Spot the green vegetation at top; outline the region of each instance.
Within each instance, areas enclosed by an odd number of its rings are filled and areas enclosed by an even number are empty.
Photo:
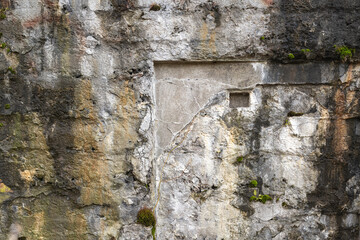
[[[290,53],[288,55],[289,60],[290,59],[294,59],[295,58],[294,54]]]
[[[341,60],[346,61],[346,60],[350,60],[352,57],[354,53],[355,55],[355,49],[352,49],[346,46],[340,46],[334,45],[335,50],[338,55],[340,56]]]
[[[301,52],[305,54],[306,53],[311,52],[311,50],[309,49],[301,49]]]
[[[250,186],[253,187],[257,187],[258,183],[256,180],[252,180],[251,182],[250,180]]]
[[[0,20],[2,20],[6,18],[6,11],[9,9],[5,8],[1,8],[0,11]]]

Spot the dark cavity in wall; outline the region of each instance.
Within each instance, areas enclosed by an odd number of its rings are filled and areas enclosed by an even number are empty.
[[[247,107],[249,107],[250,103],[250,94],[247,92],[230,92],[229,95],[229,104],[230,108]]]
[[[119,10],[125,10],[135,7],[135,0],[111,0],[112,5],[118,9]]]

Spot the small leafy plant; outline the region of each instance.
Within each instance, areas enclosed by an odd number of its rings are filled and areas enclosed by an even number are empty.
[[[262,35],[260,38],[261,41],[264,41],[265,39],[264,35],[263,37]]]
[[[0,11],[0,20],[2,20],[6,18],[6,11],[9,9],[5,8],[1,8]]]
[[[0,123],[0,128],[3,127],[3,123]]]
[[[256,180],[252,180],[251,182],[250,180],[250,187],[254,187],[252,188],[257,187],[258,183]]]
[[[291,124],[289,120],[290,119],[286,119],[284,123],[284,126],[290,126]]]
[[[10,104],[5,104],[4,108],[6,109],[10,109]]]
[[[5,49],[7,45],[7,44],[3,42],[3,43],[0,44],[0,48]]]
[[[342,61],[350,60],[352,57],[354,53],[355,55],[355,49],[352,49],[346,46],[340,46],[334,45],[335,50],[336,52],[340,57]]]
[[[16,72],[12,67],[8,67],[8,69],[7,70],[13,74],[16,74]]]
[[[250,197],[250,201],[258,201],[264,204],[267,203],[265,202],[269,200],[270,202],[272,199],[269,195],[265,194],[267,195],[262,195],[260,193],[258,197],[256,196],[255,195]]]
[[[241,163],[243,161],[244,157],[242,156],[240,156],[236,158],[236,162],[239,163]]]
[[[294,54],[290,53],[289,52],[288,57],[290,60],[295,58]]]
[[[301,52],[305,54],[306,53],[308,53],[312,51],[309,49],[301,49]]]

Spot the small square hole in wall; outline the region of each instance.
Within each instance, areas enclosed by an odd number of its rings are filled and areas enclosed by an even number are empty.
[[[247,92],[231,92],[229,93],[230,97],[230,102],[229,104],[230,108],[247,107],[249,107],[250,103],[250,94]]]

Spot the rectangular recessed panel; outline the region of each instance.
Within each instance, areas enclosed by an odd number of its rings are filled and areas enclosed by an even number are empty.
[[[234,92],[230,93],[230,102],[229,104],[230,108],[247,107],[249,107],[250,101],[250,94],[246,92]]]
[[[155,122],[154,126],[156,141],[156,155],[158,155],[171,144],[173,137],[187,125],[201,109],[205,108],[211,99],[218,93],[225,91],[241,93],[243,95],[233,98],[234,107],[249,107],[249,95],[246,91],[240,89],[251,89],[251,87],[261,83],[262,75],[262,68],[258,63],[240,62],[223,62],[219,63],[199,62],[178,62],[166,63],[154,62],[156,80],[155,85],[155,94],[156,98],[155,111]]]

